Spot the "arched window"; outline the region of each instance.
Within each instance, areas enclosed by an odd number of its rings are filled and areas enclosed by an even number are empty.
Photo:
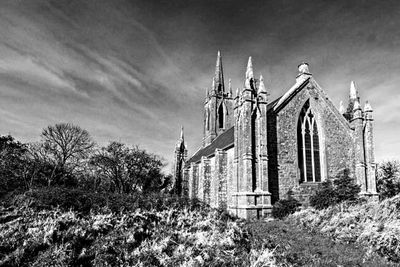
[[[309,100],[304,105],[301,111],[299,118],[297,130],[298,148],[298,164],[300,171],[300,182],[321,182],[320,150],[319,152],[319,139],[317,123],[313,114],[310,107]]]
[[[224,128],[224,108],[222,103],[219,107],[218,112],[218,122],[219,128]]]

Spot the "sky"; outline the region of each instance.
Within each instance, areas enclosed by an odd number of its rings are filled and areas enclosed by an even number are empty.
[[[141,147],[164,158],[167,163],[173,162],[173,150],[180,133],[180,125],[184,126],[189,156],[201,146],[203,107],[206,88],[211,86],[217,52],[221,50],[225,82],[231,77],[233,89],[243,87],[247,58],[252,56],[255,75],[262,74],[271,100],[283,94],[294,84],[298,63],[308,61],[313,76],[338,108],[340,100],[347,104],[350,81],[355,81],[363,104],[368,99],[374,110],[376,160],[400,159],[400,17],[400,1],[374,0],[335,1],[307,0],[255,1],[125,0],[1,0],[0,5],[0,134],[10,134],[22,142],[34,142],[39,140],[42,129],[55,123],[68,122],[78,125],[89,132],[100,146],[116,141]]]

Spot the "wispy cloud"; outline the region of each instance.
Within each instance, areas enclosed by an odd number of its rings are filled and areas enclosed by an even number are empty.
[[[397,90],[400,80],[397,73],[400,67],[400,21],[396,20],[396,3],[373,1],[355,3],[346,1],[325,2],[317,1],[263,1],[251,6],[242,1],[130,1],[123,0],[109,1],[98,0],[66,1],[39,0],[25,1],[6,1],[0,2],[0,112],[1,116],[0,132],[13,134],[24,141],[37,140],[42,128],[49,124],[65,121],[73,122],[88,130],[101,144],[113,139],[133,144],[138,144],[171,160],[173,147],[181,124],[185,125],[187,140],[192,153],[200,143],[202,132],[202,105],[206,87],[210,86],[217,50],[222,49],[225,78],[232,78],[234,90],[242,86],[246,59],[252,54],[256,73],[262,73],[273,98],[283,94],[294,82],[297,64],[303,60],[309,61],[314,76],[336,103],[346,99],[350,81],[355,80],[359,86],[362,100],[370,100],[375,110],[377,154],[378,160],[400,149],[397,134],[400,129],[396,128],[400,114]],[[380,11],[386,16],[376,16]]]

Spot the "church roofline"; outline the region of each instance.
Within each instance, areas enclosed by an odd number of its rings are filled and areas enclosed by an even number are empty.
[[[281,97],[274,107],[274,111],[278,111],[282,106],[288,102],[302,89],[303,89],[306,84],[310,81],[311,77],[309,76],[302,76],[305,78],[302,78],[298,79],[294,85]]]
[[[198,149],[186,162],[187,164],[200,162],[202,156],[210,157],[210,156],[214,155],[215,151],[216,148],[225,150],[230,148],[234,146],[234,126],[231,127],[224,132],[216,137],[209,145],[203,148]],[[282,97],[278,97],[278,98],[271,102],[267,105],[267,111],[272,110],[272,109],[277,102]]]

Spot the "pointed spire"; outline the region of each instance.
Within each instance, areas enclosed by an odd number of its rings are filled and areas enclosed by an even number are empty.
[[[373,110],[369,102],[367,100],[364,106],[364,112],[369,112],[373,111]]]
[[[247,88],[251,88],[250,80],[253,79],[254,79],[253,68],[252,64],[252,60],[251,55],[248,60],[246,71],[245,79],[246,77],[245,83],[245,87]]]
[[[183,142],[184,139],[184,129],[183,125],[181,125],[181,129],[180,138]]]
[[[262,75],[260,75],[260,81],[258,89],[258,93],[265,93],[267,92],[264,84],[264,80]]]
[[[215,72],[215,78],[214,76],[215,82],[214,86],[217,86],[217,88],[213,87],[217,92],[224,92],[224,82],[223,73],[222,60],[220,51],[218,51],[217,56]]]
[[[253,72],[252,57],[250,56],[248,60],[246,71],[246,79],[254,78]]]
[[[232,88],[231,79],[229,79],[228,86],[228,92],[231,97],[232,95]]]
[[[356,88],[355,83],[354,81],[351,81],[350,88],[350,99],[355,100],[353,99],[358,99],[358,93]]]
[[[340,104],[339,111],[342,115],[343,114],[346,112],[346,108],[344,106],[343,101],[340,101]]]
[[[237,88],[236,93],[236,97],[239,97],[239,88]]]
[[[353,111],[361,110],[361,107],[359,102],[358,99],[355,99],[353,109]]]

